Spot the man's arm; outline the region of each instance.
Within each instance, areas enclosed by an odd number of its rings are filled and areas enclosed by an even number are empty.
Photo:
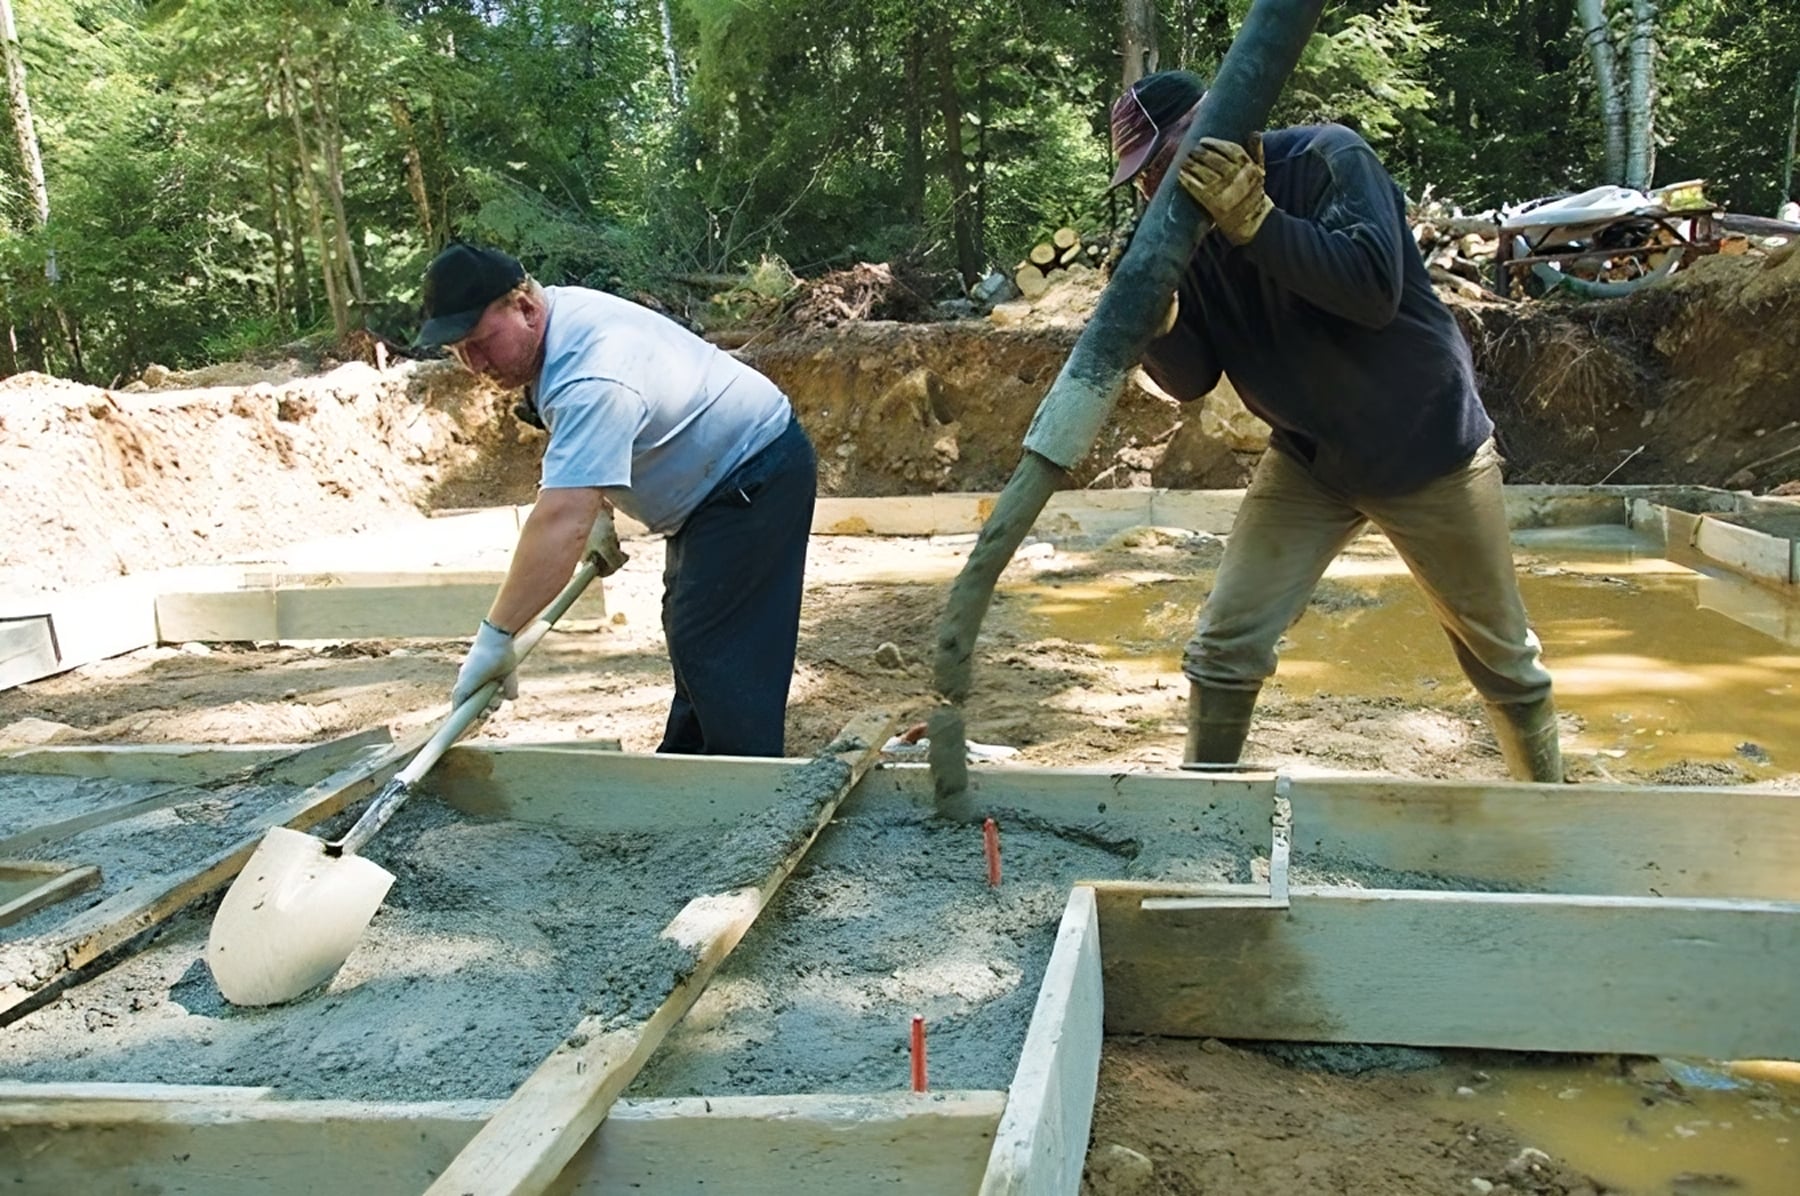
[[[1182,403],[1202,398],[1217,385],[1222,371],[1200,318],[1201,304],[1185,279],[1171,306],[1172,321],[1167,321],[1157,337],[1147,346],[1142,359],[1143,368],[1160,389]]]
[[[1324,311],[1369,328],[1382,328],[1396,316],[1402,292],[1405,224],[1393,183],[1366,145],[1339,147],[1328,154],[1330,181],[1321,209],[1310,219],[1273,209],[1243,250],[1250,260],[1278,283]]]
[[[506,578],[486,618],[499,630],[515,635],[551,602],[569,580],[584,550],[596,519],[607,503],[598,487],[543,488],[521,532]]]

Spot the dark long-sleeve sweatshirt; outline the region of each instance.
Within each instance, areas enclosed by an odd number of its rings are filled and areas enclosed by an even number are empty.
[[[1406,224],[1404,198],[1365,141],[1344,126],[1323,125],[1272,131],[1263,136],[1267,191],[1275,208],[1250,243],[1238,248],[1216,231],[1204,238],[1180,287],[1180,317],[1169,334],[1150,343],[1142,364],[1156,384],[1182,402],[1197,399],[1215,387],[1222,370],[1250,410],[1273,426],[1272,444],[1307,467],[1322,482],[1353,496],[1385,497],[1408,493],[1449,472],[1470,457],[1494,430],[1477,394],[1470,354],[1452,315],[1436,295]]]

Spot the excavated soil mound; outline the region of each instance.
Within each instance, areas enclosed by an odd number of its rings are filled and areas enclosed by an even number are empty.
[[[1800,478],[1800,255],[1792,244],[1769,256],[1711,257],[1627,298],[1588,303],[1452,303],[1474,349],[1485,402],[1499,425],[1515,481],[1592,483],[1611,473],[1615,483],[1691,483],[1768,491]]]
[[[1078,338],[1078,328],[997,329],[983,320],[929,324],[855,323],[805,332],[741,350],[740,355],[783,387],[795,403],[819,450],[821,492],[850,495],[875,495],[1000,489],[1019,461],[1021,441],[1041,398],[1047,392]],[[1156,471],[1181,423],[1181,406],[1130,380],[1094,453],[1074,472],[1076,487],[1166,484]],[[1199,485],[1238,485],[1242,470],[1232,461],[1229,469]]]
[[[111,391],[26,373],[0,382],[0,457],[11,518],[0,522],[0,593],[56,588],[162,567],[264,553],[289,543],[415,517],[425,510],[531,502],[544,440],[509,415],[510,399],[442,362],[401,364],[383,371],[355,362],[313,377],[227,368],[158,379],[177,390]],[[1585,304],[1454,301],[1517,482],[1697,482],[1769,491],[1800,477],[1800,255],[1709,259],[1629,298]],[[870,495],[999,489],[1015,469],[1025,428],[1079,336],[1082,293],[1070,283],[1053,319],[1026,319],[1006,328],[984,319],[917,324],[859,320],[759,335],[737,352],[786,388],[819,448],[822,494]],[[1174,404],[1135,372],[1095,450],[1072,477],[1076,487],[1220,488],[1243,485],[1267,435],[1224,385],[1200,403]],[[849,271],[843,281],[857,306],[885,288]]]
[[[257,555],[290,543],[382,525],[429,508],[479,505],[501,489],[494,480],[515,474],[541,450],[524,441],[500,394],[444,363],[404,364],[385,371],[352,362],[322,375],[185,389],[114,391],[27,373],[0,380],[0,474],[5,475],[8,518],[0,522],[0,593],[66,587],[163,567]]]

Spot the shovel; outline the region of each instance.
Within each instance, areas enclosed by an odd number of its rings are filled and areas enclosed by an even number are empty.
[[[403,805],[413,786],[463,734],[485,714],[502,681],[489,682],[457,706],[409,764],[388,782],[345,836],[329,841],[284,827],[271,828],[224,897],[212,925],[207,950],[207,962],[222,995],[235,1006],[265,1006],[291,1000],[329,980],[347,960],[395,879],[392,873],[357,854]],[[560,593],[532,624],[515,636],[515,654],[522,661],[595,577],[613,574],[626,560],[607,518],[605,532]]]

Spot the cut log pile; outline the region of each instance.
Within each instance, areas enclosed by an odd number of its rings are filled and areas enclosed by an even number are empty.
[[[1012,275],[1014,284],[1025,299],[1035,301],[1049,289],[1057,273],[1076,266],[1099,267],[1105,256],[1110,242],[1106,239],[1088,240],[1073,226],[1064,226],[1055,230],[1048,239],[1032,246],[1025,260],[1018,264]]]
[[[1499,299],[1487,284],[1494,278],[1493,263],[1499,244],[1499,225],[1492,213],[1466,216],[1458,209],[1437,200],[1428,199],[1422,203],[1409,207],[1408,219],[1413,237],[1425,261],[1433,282],[1466,298]]]

